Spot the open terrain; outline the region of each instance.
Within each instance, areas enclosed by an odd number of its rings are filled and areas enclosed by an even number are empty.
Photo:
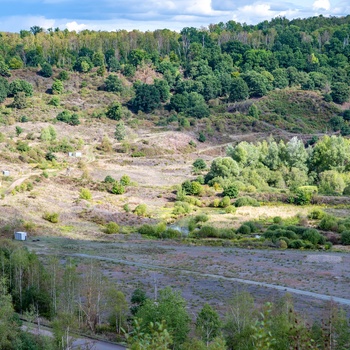
[[[100,263],[105,275],[129,295],[136,288],[144,288],[150,296],[154,295],[155,290],[168,286],[181,290],[183,295],[188,301],[189,308],[195,312],[207,302],[217,306],[221,313],[225,314],[227,304],[234,295],[243,291],[251,292],[258,304],[271,300],[275,300],[288,293],[292,295],[296,309],[310,319],[320,317],[328,301],[333,300],[340,303],[343,308],[349,309],[350,303],[348,291],[350,271],[350,254],[337,252],[333,253],[305,251],[250,250],[225,247],[194,246],[173,241],[145,240],[136,235],[110,237],[107,241],[90,241],[49,237],[41,237],[40,241],[24,243],[32,250],[43,256],[56,255],[64,260],[71,258],[80,264],[85,264],[91,261]]]

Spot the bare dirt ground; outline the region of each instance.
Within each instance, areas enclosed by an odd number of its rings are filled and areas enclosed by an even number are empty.
[[[277,299],[288,293],[292,294],[297,310],[309,318],[315,319],[321,315],[327,299],[338,298],[344,308],[348,308],[350,304],[348,288],[350,281],[350,255],[346,253],[333,253],[302,251],[253,250],[219,247],[205,247],[186,245],[174,241],[144,240],[137,235],[129,236],[118,235],[108,241],[96,242],[56,238],[41,238],[39,242],[26,242],[29,248],[41,254],[49,255],[54,254],[66,259],[72,257],[83,264],[92,259],[100,262],[106,276],[120,286],[127,295],[131,295],[135,288],[143,287],[151,297],[156,283],[158,289],[169,286],[182,291],[183,296],[188,300],[190,310],[197,311],[206,301],[216,306],[224,315],[229,300],[238,292],[247,291],[253,295],[258,304]]]

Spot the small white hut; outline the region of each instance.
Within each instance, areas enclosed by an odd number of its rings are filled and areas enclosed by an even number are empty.
[[[2,172],[3,176],[10,176],[10,171],[6,170],[3,170]]]
[[[74,152],[70,152],[68,153],[69,157],[74,157],[78,158],[82,157],[82,152],[78,151]]]
[[[18,231],[14,233],[14,236],[15,240],[25,241],[27,238],[27,232],[24,232]]]

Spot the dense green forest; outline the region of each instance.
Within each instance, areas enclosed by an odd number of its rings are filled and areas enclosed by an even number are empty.
[[[168,102],[168,109],[199,119],[210,115],[207,101],[219,98],[234,102],[266,95],[270,90],[297,87],[302,89],[319,91],[327,102],[345,103],[349,97],[349,59],[350,55],[349,36],[350,16],[340,18],[319,16],[307,19],[290,21],[285,18],[277,18],[254,25],[242,25],[233,21],[211,25],[207,29],[185,28],[179,33],[168,30],[159,30],[152,32],[127,31],[105,32],[83,31],[79,33],[52,29],[45,31],[39,27],[33,27],[29,30],[22,30],[18,33],[1,33],[0,42],[0,74],[4,77],[10,77],[11,70],[40,67],[40,73],[45,77],[52,76],[52,66],[63,69],[87,73],[96,66],[98,74],[121,71],[126,77],[132,77],[137,69],[146,64],[150,65],[161,74],[161,79],[147,85],[138,83],[134,86],[136,95],[128,104],[134,110],[149,113],[160,107],[161,103]],[[21,92],[24,88],[7,87],[6,81],[1,79],[1,99]],[[116,82],[111,81],[106,85],[107,91],[117,91]],[[341,127],[348,134],[347,120]],[[57,79],[65,79],[62,75]]]

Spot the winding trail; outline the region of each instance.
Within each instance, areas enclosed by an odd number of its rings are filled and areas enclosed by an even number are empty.
[[[226,277],[222,275],[214,274],[204,273],[197,271],[188,270],[184,269],[179,269],[172,267],[168,267],[143,263],[133,262],[121,259],[117,259],[78,253],[73,254],[66,254],[66,256],[85,258],[98,260],[101,261],[108,261],[120,264],[134,266],[148,269],[152,269],[174,271],[179,272],[185,274],[193,274],[197,276],[206,277],[217,279],[230,281],[272,289],[284,292],[288,292],[294,294],[301,295],[325,301],[332,301],[342,305],[350,306],[350,299],[343,298],[317,293],[273,284],[238,278],[230,277]]]

